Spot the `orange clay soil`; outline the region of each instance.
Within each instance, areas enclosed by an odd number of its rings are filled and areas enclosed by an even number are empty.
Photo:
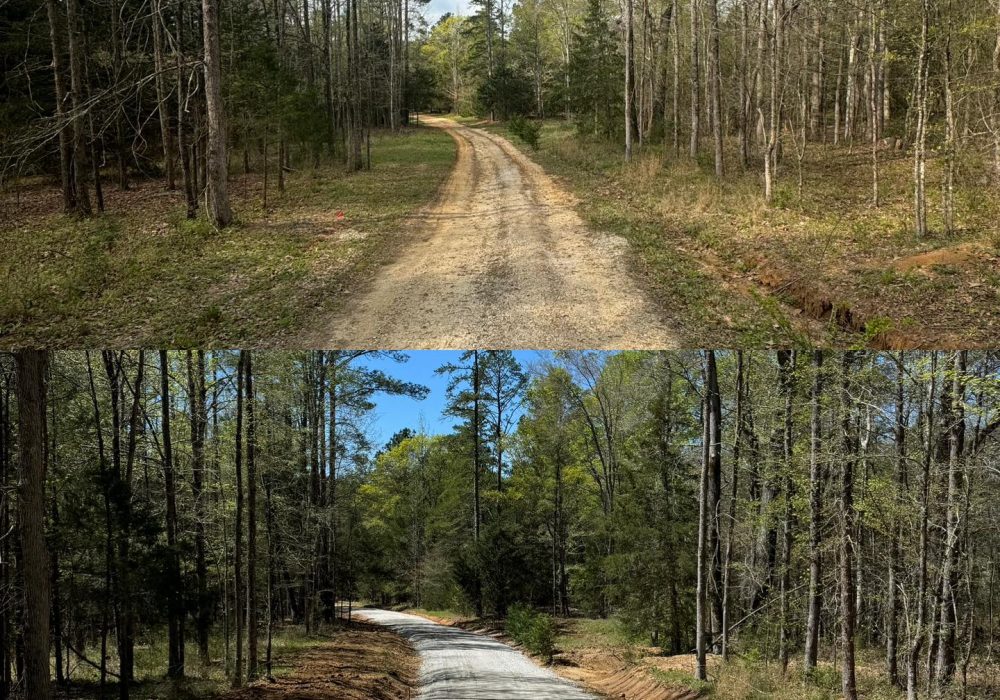
[[[312,648],[280,661],[295,667],[290,675],[272,681],[262,680],[247,688],[221,696],[218,700],[408,700],[415,695],[419,661],[415,651],[401,637],[379,626],[360,622],[353,622],[344,628],[332,632],[327,640]]]

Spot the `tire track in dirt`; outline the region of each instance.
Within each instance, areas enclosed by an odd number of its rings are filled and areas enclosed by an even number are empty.
[[[678,347],[678,338],[671,324],[628,271],[625,239],[590,230],[573,210],[573,200],[534,163],[503,138],[437,117],[425,121],[450,133],[458,146],[457,164],[435,203],[414,218],[412,240],[404,245],[396,260],[380,269],[368,286],[346,301],[343,311],[309,334],[305,343],[317,347],[352,347],[405,349],[484,348],[559,349],[569,348],[654,349]]]

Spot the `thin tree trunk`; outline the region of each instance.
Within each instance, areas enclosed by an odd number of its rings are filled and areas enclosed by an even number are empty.
[[[228,197],[228,162],[226,138],[226,123],[222,98],[221,75],[221,54],[219,33],[218,0],[202,0],[202,15],[204,54],[205,94],[208,128],[208,149],[206,161],[206,172],[209,216],[214,225],[220,228],[230,225],[233,217]]]
[[[204,351],[199,349],[195,363],[191,350],[187,351],[188,395],[191,420],[192,482],[192,497],[194,501],[195,524],[195,545],[197,589],[197,600],[195,620],[200,663],[204,669],[210,664],[209,647],[209,634],[211,623],[212,607],[208,592],[205,525],[207,517],[204,498],[206,411],[205,358]]]
[[[168,626],[168,643],[169,653],[167,675],[171,678],[180,678],[184,676],[184,621],[179,549],[177,526],[176,490],[172,449],[171,429],[170,425],[171,401],[169,386],[169,367],[167,350],[159,350],[161,381],[161,402],[164,486],[166,499],[166,528],[169,562],[170,592]]]
[[[163,0],[155,0],[151,17],[154,53],[155,86],[165,173],[167,182],[167,188],[172,191],[176,186],[175,176],[173,136],[169,125],[169,112],[166,82],[166,61],[164,55],[163,24]],[[182,102],[183,91],[178,90],[177,99]]]
[[[813,354],[813,381],[810,398],[811,407],[810,440],[810,515],[809,538],[809,579],[807,605],[807,617],[804,662],[804,669],[808,673],[815,669],[818,658],[819,631],[821,607],[821,582],[823,497],[822,471],[820,466],[821,434],[821,418],[820,401],[822,389],[822,374],[823,350],[815,350]]]
[[[928,75],[928,37],[930,17],[929,0],[922,0],[922,19],[917,68],[917,83],[915,93],[917,108],[916,133],[914,144],[914,186],[915,226],[917,238],[924,238],[927,234],[927,210],[925,189],[926,171],[926,147]]]
[[[717,0],[707,0],[709,15],[709,51],[708,55],[711,121],[712,125],[714,148],[715,173],[717,178],[723,178],[724,172],[723,134],[721,95],[721,69],[719,18]]]
[[[60,21],[61,14],[56,0],[46,0],[46,6],[50,31],[55,104],[55,115],[58,122],[58,135],[60,159],[60,171],[64,211],[70,213],[76,210],[76,195],[73,171],[73,155],[72,126],[67,117],[65,106],[67,98],[65,85],[63,48],[60,34],[61,30]],[[998,40],[998,51],[1000,51],[1000,40]]]
[[[794,516],[793,503],[795,482],[792,475],[792,447],[794,375],[797,356],[794,351],[779,351],[778,360],[781,374],[779,380],[784,400],[783,459],[785,472],[782,556],[782,566],[780,586],[780,609],[779,658],[783,675],[787,670],[790,653],[790,641],[789,600],[792,570],[792,555]]]
[[[897,579],[900,573],[900,544],[901,526],[897,525],[891,531],[889,554],[890,558],[887,576],[886,662],[888,681],[894,687],[899,686],[898,657],[898,620],[900,604],[897,588]],[[902,512],[904,504],[904,492],[906,481],[906,418],[904,414],[904,383],[905,355],[901,352],[896,358],[896,388],[894,434],[896,457],[895,492],[895,502]]]
[[[727,661],[729,657],[730,599],[730,582],[733,538],[736,524],[736,510],[739,481],[739,469],[744,425],[745,393],[744,356],[742,350],[737,350],[737,359],[735,424],[730,492],[730,500],[728,512],[728,528],[723,565],[722,614],[722,648],[721,653],[723,661]]]
[[[71,85],[71,104],[72,112],[71,121],[73,137],[73,186],[75,194],[76,212],[84,216],[90,216],[93,212],[88,187],[86,135],[84,115],[89,111],[89,105],[84,104],[85,82],[83,60],[83,50],[79,37],[79,0],[66,0],[67,28],[69,50]]]
[[[243,683],[243,634],[244,588],[242,562],[243,558],[243,521],[244,497],[242,471],[243,423],[244,401],[243,395],[244,385],[245,351],[240,351],[237,369],[237,379],[236,396],[237,402],[235,436],[235,455],[236,505],[234,535],[234,590],[233,594],[234,604],[235,636],[235,663],[232,684],[234,688],[242,687]]]
[[[946,232],[952,235],[955,231],[955,176],[957,141],[957,130],[955,118],[953,84],[952,25],[952,4],[949,0],[946,11],[948,17],[946,21],[943,69],[943,80],[945,107],[945,139],[944,144],[945,166],[945,178],[943,186],[943,216]]]
[[[696,644],[696,679],[703,681],[707,680],[707,623],[708,611],[706,607],[707,600],[707,572],[709,512],[708,494],[709,484],[709,472],[711,467],[710,446],[712,432],[710,402],[708,395],[708,371],[707,356],[713,351],[709,350],[706,354],[706,375],[703,390],[705,395],[702,402],[702,415],[704,442],[703,457],[699,488],[699,506],[696,563],[696,626],[695,630]]]
[[[691,0],[690,5],[691,49],[690,84],[690,134],[689,157],[695,159],[698,153],[700,132],[700,54],[699,41],[700,37],[699,20],[699,0]]]
[[[256,505],[257,487],[256,464],[256,431],[255,400],[253,384],[252,353],[246,350],[244,366],[246,399],[245,406],[247,425],[246,457],[247,475],[247,520],[248,524],[247,541],[247,603],[248,679],[253,680],[259,675],[258,644],[258,608],[256,566],[257,562],[257,510]]]
[[[842,670],[842,692],[845,700],[858,700],[856,677],[855,642],[856,608],[854,568],[854,544],[851,540],[855,529],[855,522],[853,492],[854,487],[855,445],[850,408],[850,376],[853,360],[853,353],[845,352],[842,359],[841,416],[842,444],[843,454],[840,507],[841,512],[840,555],[840,589]]]
[[[625,0],[625,97],[625,157],[626,163],[632,159],[633,143],[633,129],[635,118],[635,90],[634,37],[633,0]]]
[[[919,554],[918,575],[918,589],[914,605],[917,611],[916,623],[911,637],[907,663],[907,700],[917,700],[919,694],[918,683],[918,662],[926,633],[927,591],[928,578],[929,520],[931,469],[934,447],[933,436],[936,368],[937,354],[932,352],[924,415],[924,452],[922,468],[922,492],[920,516]]]
[[[198,204],[196,162],[192,162],[193,158],[192,147],[188,144],[187,129],[187,103],[190,97],[186,85],[184,63],[183,38],[184,18],[185,17],[183,0],[178,0],[177,9],[175,54],[178,102],[177,109],[177,146],[182,172],[186,206],[186,215],[188,219],[194,219],[197,215]]]

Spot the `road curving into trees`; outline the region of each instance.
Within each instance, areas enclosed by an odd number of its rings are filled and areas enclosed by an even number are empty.
[[[365,609],[357,613],[368,621],[386,626],[403,637],[415,647],[421,662],[418,699],[423,700],[497,700],[502,699],[519,700],[597,700],[594,696],[549,670],[538,666],[518,651],[492,638],[455,627],[443,625],[419,616],[379,609]]]
[[[669,323],[628,269],[627,244],[622,238],[590,230],[573,210],[573,200],[546,173],[504,138],[441,118],[425,118],[429,124],[448,131],[457,143],[457,162],[437,201],[418,215],[411,237],[395,261],[379,270],[370,285],[347,303],[343,312],[322,329],[313,341],[322,346],[434,348],[501,347],[534,348],[673,348],[679,343]]]

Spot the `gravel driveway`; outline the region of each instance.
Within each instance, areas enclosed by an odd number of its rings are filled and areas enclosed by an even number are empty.
[[[420,700],[500,700],[504,699],[545,700],[596,700],[595,696],[548,670],[538,666],[523,654],[492,638],[455,627],[439,624],[418,616],[378,609],[363,609],[357,614],[370,622],[385,625],[411,642],[420,656]]]
[[[672,329],[628,268],[625,239],[590,230],[575,212],[572,198],[538,166],[502,137],[444,119],[426,118],[427,123],[450,132],[458,146],[456,164],[437,201],[415,219],[421,220],[395,261],[378,270],[370,284],[348,300],[338,317],[314,330],[319,334],[306,342],[322,347],[421,349],[511,348],[526,349],[661,349],[679,346]]]

